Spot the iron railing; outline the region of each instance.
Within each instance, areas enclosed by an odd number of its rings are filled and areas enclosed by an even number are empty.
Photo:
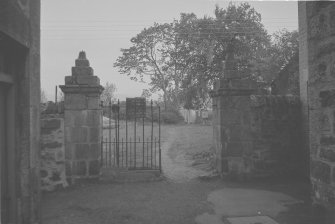
[[[121,105],[119,99],[116,105],[111,103],[103,107],[103,112],[105,116],[105,121],[103,121],[103,136],[101,142],[101,166],[105,168],[113,168],[140,169],[161,170],[161,136],[160,113],[160,106],[153,108],[153,102],[151,101],[149,108],[143,112],[143,107],[139,116],[135,111],[139,108],[134,107],[131,115],[128,105],[122,104]]]

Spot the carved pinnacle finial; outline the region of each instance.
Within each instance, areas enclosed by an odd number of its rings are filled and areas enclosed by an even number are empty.
[[[85,60],[86,60],[86,55],[85,51],[81,51],[80,50],[78,59]]]

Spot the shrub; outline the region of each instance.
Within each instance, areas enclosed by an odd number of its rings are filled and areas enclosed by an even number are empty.
[[[163,123],[170,124],[175,124],[180,123],[184,121],[184,119],[179,112],[180,111],[174,110],[166,110],[161,112],[161,120]]]

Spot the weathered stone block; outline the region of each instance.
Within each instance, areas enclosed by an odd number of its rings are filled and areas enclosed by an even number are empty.
[[[329,148],[321,147],[319,155],[321,159],[322,158],[326,160],[331,162],[335,162],[335,148]]]
[[[330,107],[335,106],[335,90],[327,90],[325,91],[321,91],[319,94],[319,96],[321,100],[321,106],[324,107]]]
[[[95,160],[94,161],[90,161],[89,164],[89,175],[99,175],[100,169],[100,165],[99,161]]]
[[[62,148],[62,149],[57,151],[55,154],[55,161],[58,162],[64,162],[65,157],[64,154],[65,156],[64,152],[64,148]]]
[[[70,127],[65,126],[64,128],[64,133],[65,141],[66,143],[71,142],[72,138],[72,129],[71,125]],[[66,118],[65,120],[65,124],[66,126]]]
[[[54,171],[53,170],[52,175],[50,178],[51,181],[56,182],[61,180],[60,174],[61,176],[60,172]]]
[[[332,30],[334,30],[335,28],[335,10],[333,10],[329,12],[329,19],[330,17],[329,21],[329,25]]]
[[[96,127],[98,128],[91,128],[89,129],[90,135],[90,142],[97,142],[101,141],[100,136],[100,128]]]
[[[328,184],[330,183],[331,173],[331,167],[327,164],[321,161],[317,161],[313,160],[315,161],[311,161],[311,176],[317,180],[321,181]]]
[[[65,173],[67,177],[73,176],[72,175],[72,163],[69,161],[68,160],[65,164]]]
[[[90,159],[94,159],[97,160],[99,158],[101,150],[101,144],[99,143],[92,143],[94,144],[90,144],[90,151],[89,156],[90,154]]]
[[[324,14],[319,14],[317,15],[316,15],[309,20],[309,37],[312,38],[317,38],[319,39],[325,36],[327,32],[327,16]]]
[[[241,120],[242,115],[241,111],[232,109],[228,110],[229,109],[224,109],[220,111],[221,115],[221,123],[222,125],[233,124],[241,124],[242,122],[242,118]]]
[[[68,110],[66,111],[65,122],[65,127],[83,126],[81,125],[83,125],[86,119],[86,110]]]
[[[324,77],[325,75],[326,77],[327,71],[327,64],[325,62],[321,62],[320,64],[319,62],[318,69],[318,76]]]
[[[222,159],[221,162],[221,166],[222,172],[227,173],[229,172],[229,168],[228,159]]]
[[[317,54],[316,52],[315,59],[317,60],[323,57],[327,58],[327,56],[333,53],[334,51],[335,53],[335,44],[333,43],[326,43],[323,45],[319,47],[321,48],[317,49]],[[325,61],[330,64],[329,62],[331,61],[331,57],[328,57],[328,60]],[[325,63],[324,61],[323,63]]]
[[[100,79],[96,76],[85,75],[81,75],[76,77],[75,76],[76,84],[81,85],[100,85]]]
[[[86,59],[76,59],[75,62],[75,66],[78,67],[89,67],[90,65],[89,61]]]
[[[68,85],[75,85],[76,84],[73,78],[73,76],[65,76],[65,84]]]
[[[327,114],[323,114],[320,119],[320,128],[323,133],[326,134],[330,133],[331,129],[331,125],[330,120]]]
[[[87,166],[86,161],[74,161],[73,164],[73,175],[84,176],[88,175],[87,174]]]
[[[65,149],[65,159],[67,160],[71,160],[73,158],[72,154],[73,156],[74,147],[74,143],[68,142],[69,143],[64,143],[66,144]]]
[[[47,177],[48,175],[48,171],[46,170],[41,169],[40,172],[40,177],[43,178]]]
[[[72,137],[71,141],[74,143],[84,143],[88,141],[88,128],[86,127],[75,127],[71,129],[71,137]]]
[[[88,110],[87,112],[86,123],[88,126],[95,127],[99,127],[100,123],[100,121],[101,111],[99,110]]]
[[[90,157],[90,153],[89,144],[76,144],[75,147],[75,159],[79,160],[82,159],[89,159]]]
[[[335,56],[334,59],[331,64],[330,67],[331,65],[330,74],[334,79],[335,75]],[[332,52],[335,52],[335,43],[334,46],[334,51]]]
[[[46,148],[50,149],[59,148],[63,146],[64,145],[60,142],[58,142],[54,141],[54,142],[43,143],[42,146],[42,148]]]
[[[92,68],[90,67],[72,67],[72,76],[93,76],[93,72],[94,73]]]
[[[87,105],[86,98],[86,96],[82,94],[65,94],[65,99],[64,103],[65,111],[65,119],[67,115],[67,110],[81,110],[86,109]]]
[[[327,146],[330,145],[335,145],[335,137],[330,136],[328,137],[325,136],[321,137],[320,141],[321,145]]]
[[[85,125],[86,115],[87,117],[87,112],[85,111],[73,111],[75,112],[74,115],[75,115],[74,120],[74,125],[75,127],[79,127]]]
[[[227,143],[227,156],[242,156],[244,151],[243,146],[241,141],[232,141]]]
[[[45,119],[41,122],[42,128],[43,129],[54,129],[52,130],[59,129],[61,126],[61,120],[59,119]]]
[[[96,96],[98,97],[88,97],[87,100],[88,109],[99,109],[100,107],[100,97]]]

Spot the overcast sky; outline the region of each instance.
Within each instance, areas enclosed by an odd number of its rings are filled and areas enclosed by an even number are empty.
[[[117,69],[112,66],[117,57],[121,55],[120,49],[130,47],[130,39],[146,27],[151,26],[155,22],[171,22],[174,18],[178,19],[181,12],[194,13],[199,17],[206,15],[212,16],[216,4],[225,8],[229,1],[203,0],[93,0],[42,0],[41,31],[41,82],[42,88],[46,93],[49,100],[54,100],[54,86],[64,84],[64,77],[71,74],[71,68],[80,51],[84,50],[96,75],[100,77],[102,86],[108,81],[116,84],[118,90],[116,95],[120,98],[140,96],[143,89],[148,87],[144,84],[138,83],[130,80],[127,76],[119,74]],[[297,2],[287,1],[253,1],[249,3],[262,15],[263,24],[270,34],[283,28],[290,30],[298,29],[298,15]]]

